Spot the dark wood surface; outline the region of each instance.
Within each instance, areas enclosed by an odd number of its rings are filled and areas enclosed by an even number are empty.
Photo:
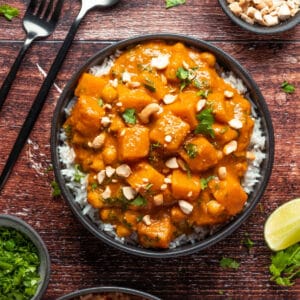
[[[147,33],[166,32],[179,33],[207,40],[229,53],[247,68],[263,93],[272,115],[276,140],[274,169],[268,187],[259,205],[248,220],[231,236],[206,250],[189,256],[162,260],[136,257],[117,250],[98,241],[79,224],[62,198],[52,198],[50,185],[54,174],[46,171],[51,164],[49,140],[52,114],[60,93],[53,85],[45,106],[16,165],[10,178],[0,196],[0,212],[15,215],[25,220],[39,232],[48,247],[52,262],[51,280],[43,299],[53,299],[75,290],[94,286],[113,285],[139,289],[153,294],[164,299],[199,299],[203,298],[248,299],[253,298],[300,299],[300,279],[290,288],[279,287],[269,281],[268,267],[271,254],[263,240],[263,226],[268,215],[279,205],[300,195],[300,26],[280,35],[260,36],[244,31],[229,21],[219,6],[217,0],[187,0],[187,4],[166,11],[163,0],[135,1],[121,0],[116,7],[102,11],[98,9],[91,11],[83,21],[56,81],[57,86],[62,89],[73,74],[85,60],[102,48],[124,38]],[[16,78],[5,105],[0,113],[0,169],[2,169],[19,130],[44,78],[37,66],[39,66],[47,72],[71,24],[79,10],[79,0],[66,0],[56,31],[48,38],[35,42],[28,52]],[[0,17],[0,84],[4,80],[22,44],[25,34],[22,28],[22,18],[28,1],[0,1],[20,8],[21,16],[10,22]],[[238,270],[223,270],[218,263],[223,256],[237,259],[242,264]],[[285,79],[296,85],[296,92],[290,96],[280,91],[280,85]],[[247,233],[256,245],[249,251],[240,244]]]

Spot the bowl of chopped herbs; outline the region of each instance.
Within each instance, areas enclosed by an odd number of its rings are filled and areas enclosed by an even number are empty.
[[[0,299],[35,300],[41,299],[47,287],[50,276],[50,259],[47,248],[38,233],[28,224],[19,218],[14,216],[1,214],[0,217]]]

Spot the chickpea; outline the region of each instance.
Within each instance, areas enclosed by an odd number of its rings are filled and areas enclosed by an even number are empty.
[[[214,67],[216,62],[216,59],[214,55],[208,52],[204,52],[200,54],[200,58],[207,63],[209,67]]]
[[[215,200],[211,200],[206,204],[208,213],[214,216],[218,216],[219,215],[223,212],[224,208],[220,203]]]

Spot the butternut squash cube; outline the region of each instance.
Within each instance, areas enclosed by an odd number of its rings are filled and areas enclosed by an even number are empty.
[[[166,150],[175,152],[179,148],[186,136],[190,131],[190,126],[180,118],[175,116],[170,112],[162,114],[160,118],[155,121],[151,128],[150,133],[150,140],[154,142],[158,142],[164,146]]]
[[[100,77],[97,77],[91,74],[87,73],[83,73],[79,80],[78,84],[75,90],[75,95],[78,97],[82,95],[93,96],[91,97],[100,98],[101,96],[103,87],[106,85],[107,82],[108,81]]]
[[[143,126],[135,125],[135,126],[128,128],[123,129],[118,135],[119,155],[119,159],[122,161],[129,161],[134,160],[145,157],[148,155],[150,143],[149,138],[149,129]]]
[[[179,151],[180,156],[185,160],[191,170],[194,171],[199,172],[207,170],[212,167],[216,165],[218,161],[217,151],[214,147],[206,138],[202,137],[197,137],[190,140],[186,143],[186,145],[190,144],[194,145],[194,147],[195,157],[190,157],[187,152],[183,149]]]
[[[214,92],[208,94],[207,101],[211,104],[213,112],[213,114],[216,120],[220,122],[226,123],[232,119],[234,118],[234,107],[231,103],[231,101],[227,101],[224,96],[224,92]]]
[[[190,176],[186,173],[183,172],[179,170],[174,170],[172,174],[172,181],[171,185],[172,191],[174,198],[178,199],[193,200],[197,199],[200,193],[201,189],[201,187],[199,177],[195,176]]]
[[[78,131],[82,135],[87,137],[94,136],[100,131],[101,125],[100,119],[105,115],[104,108],[100,107],[97,101],[94,97],[87,96],[82,94],[78,99],[73,109],[71,117],[69,118],[68,123],[72,126],[72,130]]]
[[[138,189],[142,186],[144,186],[148,184],[152,184],[151,189],[151,190],[156,191],[160,191],[161,187],[164,183],[164,176],[149,164],[145,162],[141,162],[133,168],[132,173],[127,179],[127,181],[134,189]]]
[[[144,89],[134,89],[132,90],[128,88],[124,85],[123,84],[119,84],[117,88],[118,93],[119,97],[119,102],[123,103],[122,104],[122,109],[131,108],[133,108],[137,110],[137,111],[141,111],[144,107],[151,103],[153,103],[157,101],[149,95]]]
[[[179,94],[179,100],[169,105],[165,106],[165,110],[170,111],[176,116],[181,118],[184,121],[190,125],[191,129],[195,129],[197,127],[198,123],[198,122],[196,118],[196,113],[197,115],[196,108],[197,102],[199,101],[199,97],[195,91],[186,91],[188,92],[183,92]]]
[[[233,129],[228,125],[227,126],[219,123],[214,123],[212,126],[215,135],[215,139],[219,142],[218,143],[223,145],[237,138],[238,137],[238,133],[237,131]]]
[[[172,225],[170,217],[166,215],[157,219],[151,220],[151,224],[147,225],[142,221],[137,225],[138,239],[142,246],[146,248],[168,248],[173,236],[174,230],[174,226]]]

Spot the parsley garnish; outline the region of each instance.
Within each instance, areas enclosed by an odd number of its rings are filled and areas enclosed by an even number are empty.
[[[269,268],[270,272],[272,275],[271,280],[282,286],[290,286],[294,284],[294,279],[299,278],[300,276],[300,242],[284,250],[278,252],[274,254],[271,258],[271,264]]]
[[[61,191],[57,182],[56,181],[52,181],[51,183],[52,193],[52,197],[57,197],[61,195]]]
[[[210,108],[209,108],[202,110],[198,115],[197,113],[196,117],[199,122],[194,132],[197,134],[201,133],[203,134],[210,135],[213,139],[215,135],[212,126],[214,122],[214,117],[212,113],[212,109]]]
[[[19,11],[18,9],[8,5],[4,4],[5,5],[0,5],[0,15],[2,14],[7,20],[11,21],[13,18],[18,16],[19,15]]]
[[[131,205],[138,206],[146,206],[147,204],[147,200],[140,195],[138,195],[131,203]]]
[[[195,144],[189,143],[187,144],[186,145],[185,143],[184,148],[190,158],[193,159],[197,156],[198,152],[197,150],[197,146]]]
[[[169,8],[183,4],[187,3],[186,2],[185,0],[166,0],[166,6],[167,10]]]
[[[82,177],[83,179],[85,176],[80,169],[80,165],[76,164],[75,166],[74,181],[76,182],[80,182]]]
[[[240,265],[237,261],[231,258],[229,258],[223,257],[220,261],[220,266],[224,268],[227,268],[238,269]]]
[[[190,84],[190,78],[189,80],[190,74],[189,70],[186,69],[182,67],[179,67],[176,73],[176,77],[181,81],[180,90],[181,91],[187,86]]]
[[[281,89],[286,93],[291,94],[295,92],[295,86],[291,84],[290,84],[286,81],[284,81],[281,85]]]
[[[206,178],[201,178],[200,181],[201,189],[203,190],[207,188],[208,186],[208,182],[212,179],[216,177],[214,176],[210,176]]]
[[[136,113],[135,109],[131,108],[126,109],[123,113],[122,116],[125,122],[129,124],[136,124]]]
[[[0,299],[14,299],[29,300],[35,295],[39,282],[40,282],[39,269],[40,262],[37,249],[33,243],[28,238],[18,231],[12,228],[4,227],[0,227]]]

